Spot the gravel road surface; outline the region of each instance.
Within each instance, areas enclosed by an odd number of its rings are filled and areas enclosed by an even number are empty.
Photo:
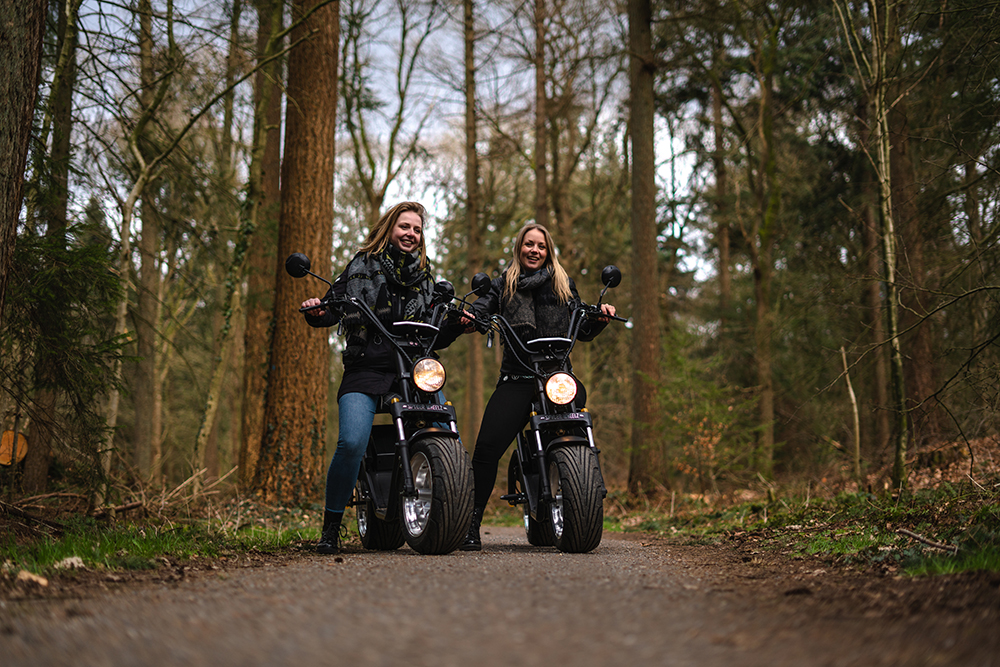
[[[733,573],[706,560],[706,553],[608,534],[598,549],[589,554],[566,554],[528,546],[521,529],[486,527],[483,552],[422,557],[406,547],[390,554],[352,550],[338,558],[305,554],[282,565],[226,569],[203,576],[80,599],[0,601],[0,667],[55,665],[184,665],[190,667],[205,665],[476,665],[655,665],[725,667],[749,665],[1000,665],[995,614],[986,613],[957,622],[931,614],[874,616],[816,604],[818,583],[776,592],[761,584],[747,589]]]

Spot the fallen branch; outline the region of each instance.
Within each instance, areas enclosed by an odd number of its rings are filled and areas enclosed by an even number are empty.
[[[81,494],[73,493],[60,492],[58,493],[50,493],[24,498],[18,501],[18,505],[22,506],[40,500],[51,498],[74,498],[86,502],[87,498]]]
[[[949,552],[953,554],[957,554],[959,550],[957,546],[945,544],[931,540],[921,535],[906,529],[899,528],[897,533],[911,538],[928,546]]]
[[[40,524],[62,533],[65,527],[60,523],[30,514],[13,505],[0,501],[0,511],[22,519]]]
[[[106,516],[115,514],[126,511],[143,507],[144,505],[142,501],[134,501],[126,504],[113,507],[97,508],[94,511],[92,515],[96,518],[102,518]]]

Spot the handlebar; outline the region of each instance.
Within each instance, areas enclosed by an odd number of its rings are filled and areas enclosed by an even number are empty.
[[[334,303],[338,299],[330,299],[322,298],[319,304],[309,307],[300,307],[298,312],[308,313],[308,312],[321,309],[330,310],[334,310]]]
[[[624,318],[616,315],[607,314],[602,311],[599,306],[587,304],[582,304],[577,310],[581,311],[586,318],[599,320],[604,319],[624,322],[628,322],[628,318]]]
[[[508,348],[518,360],[524,368],[531,369],[533,365],[529,362],[533,353],[516,333],[510,324],[502,315],[495,314],[490,317],[484,332],[478,325],[476,329],[482,333],[496,331],[506,339]],[[567,334],[569,343],[565,350],[561,352],[561,365],[565,365],[577,341],[581,324],[584,319],[597,320],[614,320],[627,323],[629,319],[614,315],[609,315],[603,312],[598,305],[581,304],[572,313]]]

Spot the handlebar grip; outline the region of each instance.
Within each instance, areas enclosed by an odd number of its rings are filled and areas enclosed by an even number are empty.
[[[624,318],[616,315],[609,315],[602,312],[599,307],[591,306],[585,306],[585,316],[589,319],[598,319],[605,318],[611,320],[615,320],[623,322],[628,322],[628,318]]]
[[[300,307],[298,310],[303,313],[308,313],[315,310],[321,309],[329,311],[336,310],[339,305],[336,300],[332,300],[322,299],[320,304],[310,307]]]

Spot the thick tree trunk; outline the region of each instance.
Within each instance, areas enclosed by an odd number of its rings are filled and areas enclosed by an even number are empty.
[[[294,280],[282,268],[277,273],[273,338],[261,452],[254,488],[265,501],[296,505],[317,500],[324,481],[321,474],[326,448],[326,412],[329,383],[329,331],[308,328],[298,310],[299,303],[321,291],[315,281]],[[331,273],[333,190],[337,93],[337,77],[331,74],[338,71],[339,3],[334,2],[322,7],[290,34],[293,40],[310,33],[311,37],[291,51],[289,59],[285,155],[282,167],[282,195],[278,248],[280,258],[298,250],[313,258],[313,270],[323,276]],[[293,3],[293,20],[318,2],[308,0]]]
[[[156,419],[157,357],[158,348],[156,338],[161,312],[159,297],[161,276],[158,259],[159,251],[160,221],[154,198],[154,186],[143,191],[140,209],[141,223],[141,235],[137,244],[140,260],[135,327],[138,360],[133,390],[135,410],[133,442],[133,463],[141,476],[155,485],[159,483],[158,474],[154,471],[153,444],[159,437],[160,425]],[[138,9],[140,22],[139,46],[140,58],[140,103],[143,109],[149,109],[155,94],[155,75],[153,61],[152,9],[150,0],[140,0]],[[140,139],[140,146],[148,163],[155,154],[152,136]]]
[[[0,5],[0,44],[4,44],[4,55],[0,62],[0,97],[3,101],[0,113],[0,327],[5,295],[16,238],[17,223],[22,203],[23,179],[39,78],[41,53],[47,7],[47,0],[1,0]]]
[[[925,228],[928,223],[921,214],[917,200],[921,188],[917,181],[912,154],[906,97],[903,84],[892,85],[891,95],[895,102],[888,112],[890,140],[891,180],[893,192],[893,213],[901,260],[896,266],[900,301],[906,305],[901,314],[900,326],[902,331],[913,330],[904,337],[907,356],[911,362],[906,365],[906,385],[913,402],[922,402],[932,396],[936,389],[937,363],[933,348],[933,333],[932,320],[928,318],[928,303],[933,297],[933,288],[925,260]],[[935,442],[942,436],[941,411],[934,402],[924,403],[912,416],[914,426],[913,437],[915,441]],[[898,29],[894,29],[891,36],[890,57],[901,50]]]
[[[475,45],[476,41],[474,0],[464,0],[465,88],[466,177],[466,224],[468,251],[467,262],[470,269],[474,272],[482,270],[483,254],[479,217],[480,204],[479,167],[477,148],[478,135],[477,130]],[[465,441],[474,443],[477,439],[484,409],[483,384],[483,351],[478,337],[468,337],[467,389],[468,401],[463,431]]]
[[[630,108],[632,199],[631,229],[632,233],[632,300],[635,325],[633,329],[632,428],[628,488],[631,493],[649,492],[656,483],[659,443],[657,392],[660,375],[660,324],[655,207],[655,180],[653,66],[650,0],[628,0],[631,97]]]
[[[545,0],[535,0],[535,82],[534,167],[536,191],[535,196],[535,222],[548,227],[549,221],[547,158],[547,77],[545,67],[546,25],[546,13]]]
[[[244,335],[244,362],[241,443],[238,461],[240,485],[243,489],[249,488],[255,476],[263,432],[264,407],[271,339],[271,328],[275,283],[277,234],[280,209],[280,174],[281,64],[276,59],[256,73],[254,90],[255,114],[254,139],[249,190],[255,228],[248,252],[246,315]],[[260,59],[267,58],[280,47],[277,43],[271,43],[272,35],[280,32],[282,24],[282,0],[257,0],[258,24],[257,48]]]
[[[64,0],[58,4],[57,41],[57,57],[50,97],[47,103],[40,144],[48,147],[47,163],[36,169],[35,182],[39,192],[37,210],[46,226],[46,236],[64,246],[68,220],[68,190],[70,159],[70,139],[72,131],[72,102],[76,78],[77,16],[79,0]],[[26,456],[23,483],[24,491],[29,494],[41,494],[47,490],[48,474],[53,456],[54,436],[53,426],[58,407],[59,391],[53,386],[52,351],[46,350],[42,354],[36,369],[36,377],[44,387],[35,398],[35,418],[32,423],[32,445]],[[44,324],[42,337],[57,340],[62,337],[63,321],[58,316],[49,318]]]

